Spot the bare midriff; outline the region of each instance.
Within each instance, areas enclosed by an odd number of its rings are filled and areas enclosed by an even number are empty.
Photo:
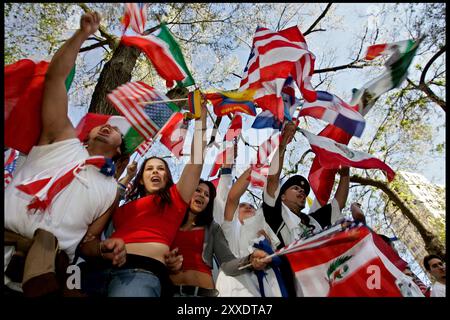
[[[204,272],[197,271],[193,270],[185,270],[187,271],[182,271],[176,274],[170,275],[170,279],[171,279],[174,285],[184,285],[197,286],[202,288],[211,289],[215,289],[214,282],[212,276]]]
[[[169,246],[165,244],[156,242],[147,242],[143,243],[128,243],[125,245],[127,254],[132,254],[144,256],[152,258],[157,260],[161,262],[165,265],[165,260],[164,255],[169,252]]]

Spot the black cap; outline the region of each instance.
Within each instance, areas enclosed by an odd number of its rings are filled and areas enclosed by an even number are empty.
[[[307,197],[310,191],[310,186],[308,180],[304,177],[300,175],[295,175],[291,177],[281,186],[279,196],[280,196],[290,187],[296,185],[300,186],[304,191]]]

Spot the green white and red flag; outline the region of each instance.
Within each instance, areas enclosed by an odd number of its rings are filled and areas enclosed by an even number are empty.
[[[152,34],[139,36],[122,36],[121,41],[123,45],[135,47],[144,52],[153,65],[160,76],[166,80],[166,86],[170,88],[173,87],[175,80],[179,87],[187,87],[195,84],[194,80],[185,62],[181,49],[165,24],[161,24],[160,28]]]
[[[399,87],[406,78],[408,69],[415,55],[421,40],[407,40],[389,44],[378,44],[369,47],[365,57],[366,60],[372,60],[380,56],[389,56],[385,64],[385,70],[381,75],[367,83],[360,89],[354,90],[352,100],[349,104],[354,105],[359,104],[359,111],[364,117],[371,108],[379,97],[383,94],[392,89]]]

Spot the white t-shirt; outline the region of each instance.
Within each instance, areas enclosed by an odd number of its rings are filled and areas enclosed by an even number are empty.
[[[446,285],[443,284],[439,282],[435,282],[432,287],[430,297],[446,297]]]
[[[232,253],[239,258],[247,256],[255,250],[253,244],[263,240],[263,236],[257,236],[258,231],[264,230],[268,236],[274,250],[280,242],[274,233],[265,221],[261,207],[255,215],[246,219],[241,223],[239,219],[239,209],[236,209],[232,221],[223,221],[221,226]],[[227,276],[220,270],[216,282],[216,288],[219,292],[219,296],[224,297],[261,297],[260,288],[256,274],[252,273],[247,273],[234,277]],[[266,297],[282,297],[281,292],[273,269],[269,268],[265,270],[265,276],[263,279],[264,292]]]
[[[76,175],[72,182],[55,197],[46,212],[36,212],[28,211],[27,207],[32,197],[14,187],[27,181],[51,177],[55,175],[58,171],[70,168],[87,159],[89,154],[78,139],[69,139],[47,145],[33,147],[20,169],[16,172],[10,185],[5,191],[5,228],[31,239],[38,228],[46,230],[55,235],[58,240],[59,248],[65,251],[72,261],[77,246],[85,234],[90,224],[99,217],[113,204],[117,191],[117,184],[113,177],[108,177],[99,172],[97,168],[88,165]],[[5,271],[15,247],[5,245]]]

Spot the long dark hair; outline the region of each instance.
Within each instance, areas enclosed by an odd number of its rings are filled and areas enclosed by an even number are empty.
[[[169,188],[174,184],[170,169],[166,161],[159,157],[153,156],[145,159],[140,168],[133,182],[132,187],[129,193],[128,199],[130,201],[138,199],[147,195],[147,192],[144,184],[141,184],[140,181],[142,179],[146,164],[149,160],[153,159],[157,159],[163,162],[164,164],[167,176],[167,182],[164,188],[163,188],[156,193],[157,197],[161,199],[159,205],[163,206],[172,202],[169,191]]]
[[[208,226],[212,223],[213,219],[213,214],[214,200],[216,196],[216,189],[213,183],[209,181],[206,181],[202,179],[201,178],[198,184],[198,185],[203,184],[207,185],[209,189],[209,201],[207,205],[203,211],[197,214],[194,220],[195,225],[198,226]],[[184,218],[181,224],[181,226],[185,224],[188,218],[189,213],[190,209],[190,205],[187,210]]]

